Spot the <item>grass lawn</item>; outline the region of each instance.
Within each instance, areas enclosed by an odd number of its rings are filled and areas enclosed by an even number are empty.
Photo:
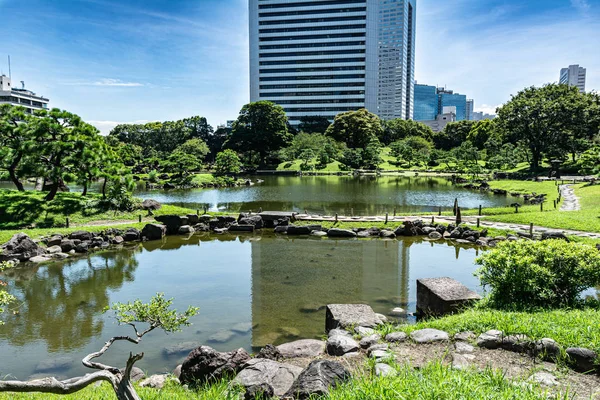
[[[334,161],[321,168],[317,166],[318,159],[315,157],[311,163],[312,168],[308,170],[304,170],[304,172],[314,172],[335,173],[345,171],[341,168],[342,164],[338,161]],[[284,162],[278,165],[276,171],[301,171],[303,162],[302,160],[297,159],[290,162]]]

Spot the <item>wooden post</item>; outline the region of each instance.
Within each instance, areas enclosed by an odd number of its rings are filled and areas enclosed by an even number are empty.
[[[66,217],[66,228],[69,228],[70,224],[69,219],[70,218]]]
[[[440,205],[438,211],[438,216],[441,216],[442,212],[442,208]]]
[[[480,218],[477,218],[477,228],[480,228]]]
[[[263,212],[262,207],[260,207],[258,212],[261,213]],[[306,211],[305,209],[305,213],[308,214]]]
[[[530,223],[530,238],[533,239],[533,232],[534,224],[532,223]]]
[[[543,208],[543,203],[544,202],[540,203],[540,211],[543,212],[544,211]]]
[[[395,206],[394,209],[393,216],[396,217],[397,209]]]
[[[515,205],[515,213],[518,213],[519,205]]]
[[[431,224],[435,224],[435,216],[432,216]]]
[[[335,217],[335,221],[337,224],[338,220],[338,215],[336,212]]]
[[[459,226],[462,222],[461,211],[460,207],[457,207],[456,212],[456,218],[455,222],[456,226]]]
[[[557,207],[557,201],[555,200],[553,200],[554,209],[558,208]]]
[[[455,200],[453,208],[453,212],[456,217],[457,214],[459,205],[458,207],[458,200],[456,197]]]
[[[388,214],[386,211],[385,218],[385,224],[389,223],[388,222]]]
[[[354,217],[354,210],[355,209],[351,208],[351,217]]]
[[[479,205],[479,216],[482,216],[482,205]]]
[[[141,214],[137,217],[140,217],[138,219],[140,224],[142,221],[142,216]]]
[[[196,211],[197,216],[198,215],[200,215],[200,211],[198,208]],[[205,207],[204,205],[203,207]]]

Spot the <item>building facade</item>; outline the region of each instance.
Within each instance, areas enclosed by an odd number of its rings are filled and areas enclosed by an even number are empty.
[[[474,120],[474,100],[472,99],[467,99],[466,106],[466,120],[470,120],[468,121]]]
[[[250,101],[268,100],[281,105],[285,110],[292,125],[297,125],[302,116],[324,116],[331,120],[340,112],[365,108],[385,119],[400,118],[412,118],[415,50],[416,0],[249,0],[250,50]]]
[[[451,90],[447,90],[442,88],[438,88],[439,108],[440,112],[444,114],[444,107],[456,107],[456,121],[461,121],[466,120],[467,116],[467,100],[466,95],[462,95],[458,93],[455,93]]]
[[[559,83],[577,87],[581,93],[585,93],[586,79],[586,69],[581,67],[578,65],[571,65],[566,68],[562,68],[560,74]]]
[[[22,88],[15,88],[13,87],[11,78],[4,75],[0,75],[0,104],[10,104],[24,107],[28,113],[33,113],[34,111],[48,108],[49,99],[37,95],[32,91],[25,89],[23,81],[22,83]]]
[[[454,113],[456,121],[468,120],[469,108],[468,101],[466,96],[444,88],[437,88],[433,86],[419,84],[415,84],[414,108],[415,110],[413,119],[416,121],[432,121],[436,119],[438,115],[445,114],[444,108],[451,107],[455,108]],[[473,113],[474,102],[470,99],[470,113]]]

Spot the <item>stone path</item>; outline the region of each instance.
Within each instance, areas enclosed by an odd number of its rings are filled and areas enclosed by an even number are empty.
[[[559,211],[576,211],[580,210],[580,206],[578,197],[576,196],[572,185],[561,185],[560,188],[561,194],[563,199],[563,203]]]

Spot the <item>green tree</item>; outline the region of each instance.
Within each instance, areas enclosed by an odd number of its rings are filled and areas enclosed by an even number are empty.
[[[20,180],[18,169],[21,163],[27,156],[28,150],[31,146],[31,133],[29,123],[30,117],[27,116],[23,107],[16,107],[7,104],[5,105],[0,105],[0,168],[7,171],[13,183],[19,191],[24,191],[24,187]]]
[[[340,158],[343,150],[343,144],[337,142],[330,137],[317,133],[310,134],[308,133],[301,132],[292,139],[291,145],[282,150],[282,155],[286,160],[291,161],[300,157],[300,155],[304,150],[308,149],[312,150],[315,154],[322,152],[326,152],[329,157],[335,159]]]
[[[244,105],[240,112],[238,119],[234,122],[231,135],[223,147],[225,147],[245,153],[250,152],[254,152],[258,154],[260,165],[263,165],[268,154],[277,151],[286,146],[292,141],[292,135],[288,132],[287,121],[287,117],[283,108],[280,106],[268,101],[260,101]]]
[[[188,139],[199,139],[207,144],[213,134],[213,130],[212,126],[208,124],[206,117],[197,116],[193,116],[182,120],[184,126],[187,131],[187,135]]]
[[[238,175],[241,171],[242,164],[238,155],[232,150],[227,149],[217,154],[215,165],[215,170],[217,174],[222,175]]]
[[[298,131],[306,133],[315,133],[324,134],[329,126],[330,124],[329,120],[323,116],[304,116],[300,118],[300,122],[298,126]]]
[[[356,149],[350,148],[346,148],[343,153],[342,162],[346,167],[357,169],[361,167],[363,163],[362,159],[363,149],[357,148]]]
[[[326,135],[331,137],[335,140],[345,143],[350,148],[356,148],[365,149],[372,139],[382,137],[383,133],[382,123],[378,116],[369,112],[365,109],[361,109],[356,111],[350,111],[341,113],[336,116],[333,123],[327,128]]]
[[[486,147],[486,143],[493,138],[497,138],[497,140],[500,140],[496,128],[494,120],[488,119],[476,122],[468,133],[467,138],[477,149],[482,150]]]
[[[381,155],[382,145],[376,137],[371,139],[371,140],[364,150],[362,158],[362,163],[365,168],[371,170],[377,170],[382,161]]]
[[[468,139],[469,134],[472,128],[476,123],[476,121],[468,121],[461,121],[449,123],[441,132],[434,134],[433,139],[436,148],[444,150],[450,150],[459,146]]]
[[[316,156],[315,152],[311,149],[304,149],[301,153],[299,158],[302,160],[301,170],[307,170],[312,169],[311,166],[313,160]]]
[[[402,140],[394,142],[390,146],[392,156],[396,157],[397,161],[403,160],[409,164],[409,168],[413,163],[424,162],[428,162],[432,148],[432,144],[424,138],[419,136],[409,136]]]
[[[398,119],[389,120],[384,122],[383,143],[387,145],[391,143],[405,138],[411,136],[421,137],[431,141],[434,134],[431,128],[423,123],[411,120],[406,120],[398,118]]]

